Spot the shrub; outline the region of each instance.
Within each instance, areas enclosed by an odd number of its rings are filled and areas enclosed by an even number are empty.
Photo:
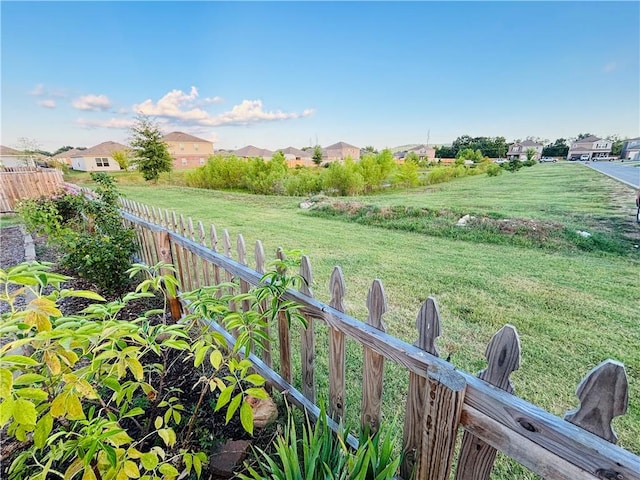
[[[495,164],[491,164],[487,167],[486,171],[487,175],[492,177],[500,175],[502,173],[502,169],[499,165]]]

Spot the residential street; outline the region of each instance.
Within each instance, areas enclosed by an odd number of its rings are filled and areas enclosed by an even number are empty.
[[[637,162],[617,162],[585,162],[585,165],[626,184],[635,188],[640,188],[640,167]]]

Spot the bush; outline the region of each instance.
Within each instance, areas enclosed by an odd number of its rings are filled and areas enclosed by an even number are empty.
[[[502,174],[502,169],[499,165],[495,164],[490,164],[486,169],[486,171],[487,175],[492,177],[495,176]]]
[[[104,173],[92,173],[91,178],[97,183],[95,199],[89,199],[82,195],[73,195],[69,194],[51,199],[26,200],[19,206],[18,211],[30,231],[47,235],[48,243],[58,246],[63,253],[62,264],[105,290],[112,291],[123,287],[129,282],[125,271],[130,267],[132,256],[136,249],[134,230],[123,226],[117,203],[118,195],[113,178]]]

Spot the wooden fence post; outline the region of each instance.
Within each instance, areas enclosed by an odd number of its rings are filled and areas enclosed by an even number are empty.
[[[383,386],[384,357],[365,346],[364,353],[361,424],[364,431],[367,427],[372,435],[379,430],[381,419],[381,413]],[[382,316],[387,310],[387,304],[383,286],[380,280],[376,279],[368,291],[367,300],[368,315],[366,323],[381,331],[386,333],[386,328],[382,320]]]
[[[566,420],[612,443],[617,443],[617,436],[611,426],[611,422],[614,417],[624,415],[628,408],[628,381],[624,365],[617,361],[608,359],[597,366],[586,375],[577,388],[576,394],[580,400],[580,407],[565,414]]]
[[[478,377],[495,386],[510,393],[514,393],[514,388],[509,378],[510,374],[519,368],[520,362],[520,339],[514,326],[506,325],[497,332],[488,344],[485,355],[488,362],[487,368],[479,373]],[[465,431],[463,438],[456,474],[456,480],[488,480],[498,451],[470,433]]]
[[[211,285],[211,275],[210,273],[211,269],[211,265],[208,261],[202,260],[203,273],[204,277],[203,280],[207,287]],[[199,242],[202,246],[206,247],[206,237],[204,227],[202,221],[198,221],[198,232]]]
[[[171,250],[170,236],[167,230],[162,230],[155,233],[156,239],[157,253],[160,260],[166,264],[173,265],[173,260]],[[172,318],[175,322],[180,319],[182,314],[182,308],[179,299],[174,296],[169,296],[168,299]],[[167,269],[162,269],[160,273],[164,275],[165,274],[173,273]]]
[[[210,230],[210,235],[211,249],[215,252],[217,252],[218,239],[216,230],[215,225],[212,224]],[[213,267],[213,281],[215,285],[219,285],[222,281],[221,278],[220,267],[214,264]],[[216,293],[217,298],[221,298],[222,292],[219,288]]]
[[[192,269],[193,271],[193,279],[194,283],[192,288],[198,288],[202,286],[200,270],[200,264],[202,263],[199,256],[190,252]],[[194,225],[192,217],[188,217],[188,233],[187,238],[195,242],[195,232]]]
[[[228,258],[232,259],[231,250],[231,243],[230,236],[227,229],[224,229],[222,241],[223,241],[223,249],[224,255]],[[225,278],[226,282],[233,282],[233,276],[231,272],[225,270]],[[236,306],[234,301],[229,301],[229,309],[236,312]],[[227,294],[231,295],[235,295],[234,287],[229,287],[227,290]]]
[[[345,338],[343,333],[332,327],[329,327],[329,415],[334,421],[339,422],[344,418],[346,394],[345,391]],[[330,279],[330,287],[331,297],[330,306],[344,313],[346,309],[343,302],[346,289],[344,278],[340,266],[335,266]]]
[[[281,375],[288,383],[292,383],[291,351],[290,338],[290,327],[286,316],[284,312],[278,312],[278,331]],[[280,261],[287,259],[281,247],[279,247],[276,252],[277,257]],[[283,274],[287,274],[279,266],[278,271]]]
[[[242,234],[239,234],[237,238],[237,246],[238,262],[243,265],[247,266],[246,253],[246,247],[244,239]],[[240,292],[244,294],[249,292],[250,286],[248,282],[244,280],[240,279]],[[242,300],[242,311],[246,312],[250,310],[250,302],[247,300]]]
[[[264,329],[264,333],[268,336],[263,342],[261,356],[265,364],[271,369],[272,367],[271,344],[271,334],[268,322]],[[256,271],[263,276],[265,272],[265,256],[263,247],[261,241],[257,239],[254,249],[254,254],[256,265]],[[261,307],[264,313],[268,307],[266,301],[264,301]],[[268,319],[266,319],[267,323]]]
[[[314,320],[312,316],[306,314],[307,327],[301,332],[301,352],[302,374],[302,394],[315,405],[316,400],[315,381],[315,341]],[[311,286],[313,282],[313,278],[311,266],[308,256],[304,255],[301,258],[300,271],[300,275],[303,279],[299,289],[301,293],[309,297],[313,298],[313,292]]]

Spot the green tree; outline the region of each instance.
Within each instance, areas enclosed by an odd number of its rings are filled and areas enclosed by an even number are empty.
[[[471,148],[466,148],[458,152],[456,156],[456,160],[462,160],[462,165],[465,160],[470,160],[474,162],[474,163],[478,163],[482,162],[484,158],[481,150],[478,149],[474,150]],[[460,162],[456,161],[456,165]]]
[[[361,150],[361,155],[368,154],[376,154],[379,152],[372,146],[366,146],[362,149]]]
[[[581,133],[577,136],[577,140],[581,140],[589,137],[593,135],[590,133]]]
[[[420,160],[416,152],[411,151],[406,155],[405,159],[405,163],[415,163],[413,164],[418,165],[420,164]]]
[[[527,148],[525,151],[527,162],[530,162],[534,160],[535,159],[536,151],[534,148]]]
[[[173,165],[173,159],[169,153],[167,145],[162,139],[162,133],[158,125],[145,115],[139,115],[131,129],[131,136],[130,145],[133,151],[134,158],[131,163],[136,165],[145,180],[157,183],[160,173],[172,171]]]
[[[313,150],[312,160],[318,167],[322,162],[322,160],[323,156],[321,147],[318,145],[316,145]]]
[[[112,158],[117,162],[121,169],[126,171],[129,168],[130,162],[129,156],[127,151],[125,150],[120,150],[112,153]]]
[[[542,156],[549,157],[566,157],[569,150],[569,146],[565,138],[556,139],[554,143],[550,143],[545,146],[542,152]]]

